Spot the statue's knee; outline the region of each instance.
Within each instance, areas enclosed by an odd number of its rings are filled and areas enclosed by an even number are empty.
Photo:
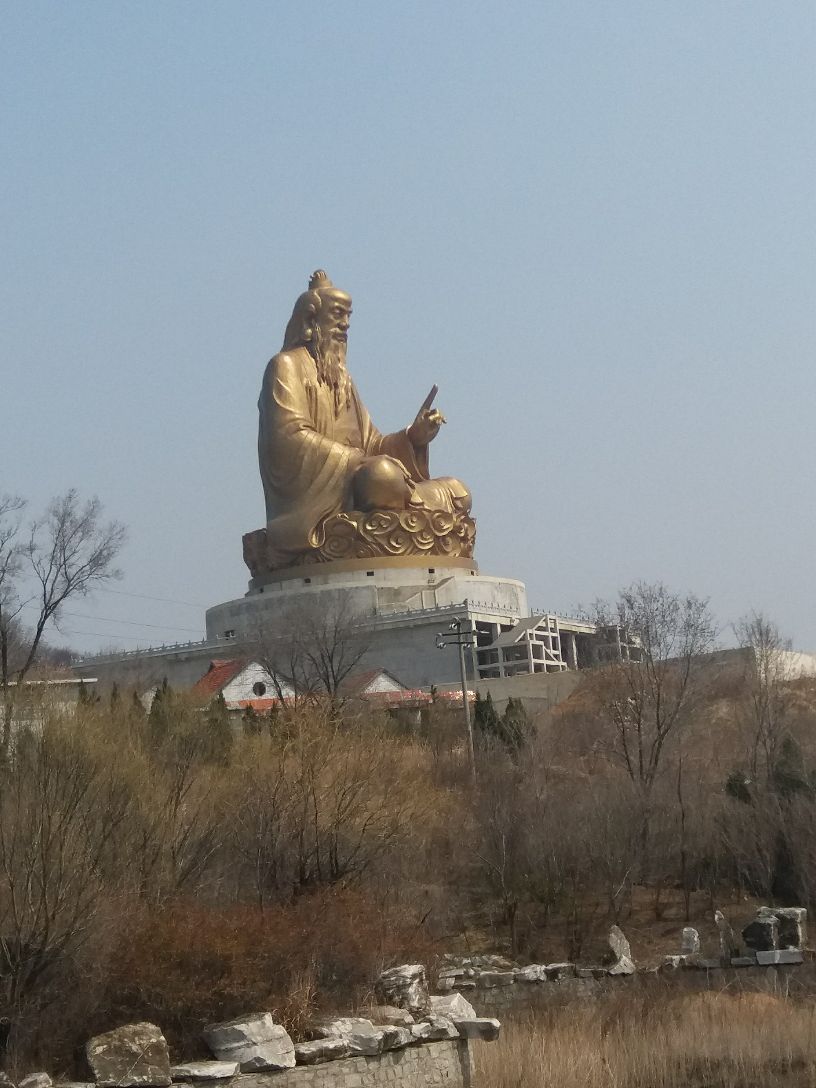
[[[470,489],[461,481],[452,477],[444,477],[439,480],[447,487],[451,498],[452,505],[455,512],[469,514],[472,506],[472,495]]]
[[[389,456],[381,455],[369,459],[362,463],[355,473],[353,479],[353,500],[355,509],[366,511],[378,509],[387,509],[402,510],[407,507],[413,490],[405,477],[405,471],[400,463]]]

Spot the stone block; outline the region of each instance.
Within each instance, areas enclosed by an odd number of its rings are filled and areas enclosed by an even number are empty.
[[[805,908],[792,907],[790,908],[772,908],[779,922],[779,948],[804,948],[807,942],[807,912]]]
[[[535,964],[530,965],[515,969],[514,973],[517,982],[538,983],[546,980],[547,978],[545,965]]]
[[[634,974],[636,970],[629,943],[623,932],[617,925],[613,925],[610,930],[608,940],[609,947],[615,961],[608,970],[608,974],[612,976],[626,976]]]
[[[379,1001],[383,1004],[395,1005],[418,1015],[422,1015],[427,1012],[430,1006],[426,972],[424,965],[415,964],[411,965],[401,965],[382,972],[375,984],[375,992]]]
[[[459,1034],[453,1022],[446,1017],[430,1013],[425,1019],[411,1026],[409,1030],[415,1042],[426,1042],[447,1039],[459,1038]]]
[[[757,962],[756,955],[745,955],[747,956],[733,957],[730,962],[730,966],[733,968],[738,968],[757,967]]]
[[[181,1081],[218,1081],[230,1079],[241,1071],[237,1062],[210,1061],[200,1061],[171,1066],[171,1076],[174,1082]]]
[[[742,937],[747,947],[755,951],[765,951],[774,950],[779,947],[779,921],[771,912],[757,911],[757,917],[745,926],[742,931]]]
[[[210,1025],[203,1033],[204,1038],[215,1057],[221,1061],[238,1062],[243,1073],[267,1070],[280,1070],[293,1068],[295,1064],[294,1044],[283,1026],[275,1023],[270,1013],[258,1013],[220,1024]]]
[[[168,1088],[172,1083],[167,1043],[159,1027],[146,1021],[127,1025],[93,1038],[86,1045],[86,1056],[98,1088]]]
[[[410,1030],[410,1026],[382,1026],[382,1051],[388,1051],[401,1049],[411,1044],[414,1040]],[[379,1029],[379,1024],[374,1026]]]
[[[710,970],[719,969],[722,967],[722,963],[721,959],[705,958],[700,957],[697,961],[696,966],[701,969]]]
[[[310,1033],[322,1039],[341,1039],[347,1044],[351,1055],[373,1056],[382,1053],[386,1031],[397,1031],[395,1028],[381,1028],[376,1026],[368,1019],[356,1017],[342,1017],[317,1021],[311,1025]]]
[[[467,1020],[475,1018],[477,1014],[473,1006],[458,992],[454,992],[449,995],[430,997],[431,1012],[448,1018],[454,1021],[459,1020]]]
[[[701,943],[699,933],[695,927],[684,927],[682,931],[681,940],[681,953],[684,955],[696,955],[700,953],[701,949]]]
[[[341,1038],[327,1038],[307,1041],[295,1044],[295,1054],[297,1065],[313,1065],[349,1057],[351,1053],[350,1046]]]
[[[614,977],[629,976],[635,974],[636,968],[632,960],[628,958],[624,957],[618,961],[607,969],[608,975]]]
[[[732,928],[721,911],[717,910],[714,913],[714,918],[718,931],[720,943],[720,953],[721,961],[725,964],[729,963],[731,958],[739,956],[741,949]]]
[[[782,965],[794,965],[803,963],[804,959],[802,951],[798,949],[783,949],[779,950],[756,951],[756,960],[759,966]]]
[[[467,1039],[479,1039],[483,1041],[495,1041],[499,1036],[501,1024],[496,1018],[476,1017],[468,1020],[455,1020],[454,1023],[460,1037]]]

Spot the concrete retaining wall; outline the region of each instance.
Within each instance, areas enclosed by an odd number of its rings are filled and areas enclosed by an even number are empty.
[[[371,1057],[354,1057],[332,1061],[319,1065],[297,1067],[289,1071],[270,1073],[243,1074],[232,1083],[244,1088],[387,1088],[461,1088],[472,1088],[471,1058],[468,1040],[445,1040],[413,1046]]]

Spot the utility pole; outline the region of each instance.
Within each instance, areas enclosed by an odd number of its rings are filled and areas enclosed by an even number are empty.
[[[467,679],[465,659],[465,647],[472,648],[475,644],[474,633],[465,619],[457,618],[450,622],[448,631],[437,633],[436,638],[436,645],[438,649],[444,649],[448,646],[455,644],[458,648],[461,686],[467,735],[467,742],[469,765],[473,787],[476,788],[477,780],[472,718],[468,694]]]

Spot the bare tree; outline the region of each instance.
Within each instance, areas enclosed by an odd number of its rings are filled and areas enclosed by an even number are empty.
[[[14,1009],[36,989],[63,958],[90,937],[101,898],[107,862],[117,865],[116,835],[127,822],[132,800],[127,782],[110,750],[74,726],[50,721],[41,734],[26,734],[25,742],[15,746],[2,770],[0,794],[0,924],[4,938],[0,944],[0,991],[5,1006]]]
[[[20,538],[21,528],[21,513],[25,505],[24,500],[18,496],[2,495],[0,499],[0,679],[3,683],[4,697],[7,689],[7,678],[12,670],[16,671],[23,663],[24,657],[21,652],[22,641],[19,618],[23,603],[20,599],[17,587],[23,564],[23,546]]]
[[[621,592],[612,619],[608,608],[600,607],[599,623],[615,622],[639,637],[642,653],[638,660],[623,658],[598,671],[592,679],[591,685],[600,710],[612,727],[611,751],[623,765],[633,782],[643,794],[648,794],[654,785],[668,741],[679,733],[687,722],[701,692],[704,663],[702,656],[713,647],[715,629],[707,601],[692,594],[683,596],[672,592],[663,584],[638,582]]]
[[[48,624],[59,622],[60,609],[71,598],[84,596],[101,584],[120,575],[113,565],[126,537],[124,527],[117,522],[103,523],[101,503],[95,498],[82,502],[76,490],[72,489],[51,501],[43,517],[32,522],[26,532],[22,522],[23,500],[8,495],[0,500],[0,686],[2,690],[3,714],[0,756],[5,757],[8,751],[15,705],[25,679],[37,659]],[[34,616],[25,639],[20,639],[20,616],[24,608],[30,608]]]
[[[598,623],[615,624],[640,638],[641,652],[636,659],[623,655],[588,678],[599,719],[602,741],[608,753],[625,768],[640,801],[640,879],[644,878],[647,867],[653,790],[671,746],[679,753],[682,734],[700,704],[704,690],[705,666],[703,655],[712,648],[716,631],[707,601],[692,594],[682,595],[672,592],[664,584],[637,582],[621,592],[615,608],[601,605],[598,610]]]
[[[342,687],[370,648],[360,628],[359,617],[344,597],[335,597],[329,602],[314,602],[291,609],[277,622],[274,632],[261,625],[256,634],[254,648],[258,659],[272,679],[279,701],[295,704],[314,701],[326,697],[334,704],[342,702]]]
[[[735,629],[740,645],[751,653],[744,679],[740,715],[747,726],[751,735],[749,761],[750,773],[755,781],[761,771],[767,783],[773,773],[781,744],[787,734],[791,707],[790,682],[793,678],[788,655],[791,643],[782,637],[777,626],[762,613],[751,613],[739,622]]]

